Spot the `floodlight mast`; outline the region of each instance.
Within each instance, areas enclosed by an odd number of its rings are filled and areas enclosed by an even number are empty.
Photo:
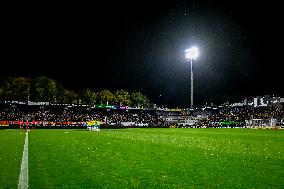
[[[191,65],[191,109],[193,109],[193,60],[197,60],[195,59],[197,58],[199,54],[198,49],[197,47],[192,47],[189,49],[185,50],[186,54],[185,56],[188,61],[190,61]]]

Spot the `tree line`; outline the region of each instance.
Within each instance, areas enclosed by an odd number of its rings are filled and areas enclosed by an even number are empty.
[[[65,88],[55,80],[52,79],[45,76],[33,78],[25,77],[16,77],[2,78],[0,85],[0,100],[35,101],[57,103],[87,104],[91,105],[98,104],[110,104],[143,107],[148,107],[152,105],[149,99],[145,95],[140,92],[129,92],[123,89],[112,91],[106,89],[97,91],[89,89],[85,89],[81,91],[76,92]]]

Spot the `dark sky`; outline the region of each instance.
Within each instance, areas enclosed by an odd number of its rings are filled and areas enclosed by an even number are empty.
[[[57,80],[69,89],[78,90],[85,88],[114,90],[119,89],[125,89],[131,91],[138,90],[145,94],[155,103],[171,107],[178,106],[187,107],[190,102],[190,65],[185,59],[184,50],[194,45],[199,48],[200,56],[194,63],[194,94],[195,104],[202,104],[206,102],[224,101],[230,99],[269,94],[284,97],[282,59],[283,34],[280,5],[271,1],[256,2],[244,1],[180,1],[151,1],[115,2],[109,1],[88,5],[66,4],[62,5],[40,4],[22,5],[13,6],[9,8],[2,24],[2,35],[3,47],[1,64],[2,76],[33,76],[46,75]]]

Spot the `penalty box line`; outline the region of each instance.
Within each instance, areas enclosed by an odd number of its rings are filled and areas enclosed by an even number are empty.
[[[26,131],[25,142],[24,147],[22,160],[21,165],[21,170],[19,178],[18,187],[18,189],[28,189],[28,131]]]

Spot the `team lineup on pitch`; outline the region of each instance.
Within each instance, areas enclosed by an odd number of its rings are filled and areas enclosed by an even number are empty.
[[[85,130],[68,129],[54,130],[32,130],[28,132],[21,130],[1,130],[0,135],[12,135],[20,139],[17,144],[21,151],[20,160],[16,166],[19,171],[17,179],[1,179],[1,185],[5,188],[45,188],[172,188],[250,188],[254,187],[261,188],[280,188],[284,186],[283,179],[284,172],[282,168],[284,156],[283,142],[284,134],[283,130],[222,129],[139,129],[104,129],[99,132],[89,132]],[[4,175],[0,172],[0,178],[10,177],[13,173],[7,170]],[[5,165],[13,164],[12,157]],[[2,144],[8,143],[0,138]],[[6,169],[2,164],[1,168]]]

